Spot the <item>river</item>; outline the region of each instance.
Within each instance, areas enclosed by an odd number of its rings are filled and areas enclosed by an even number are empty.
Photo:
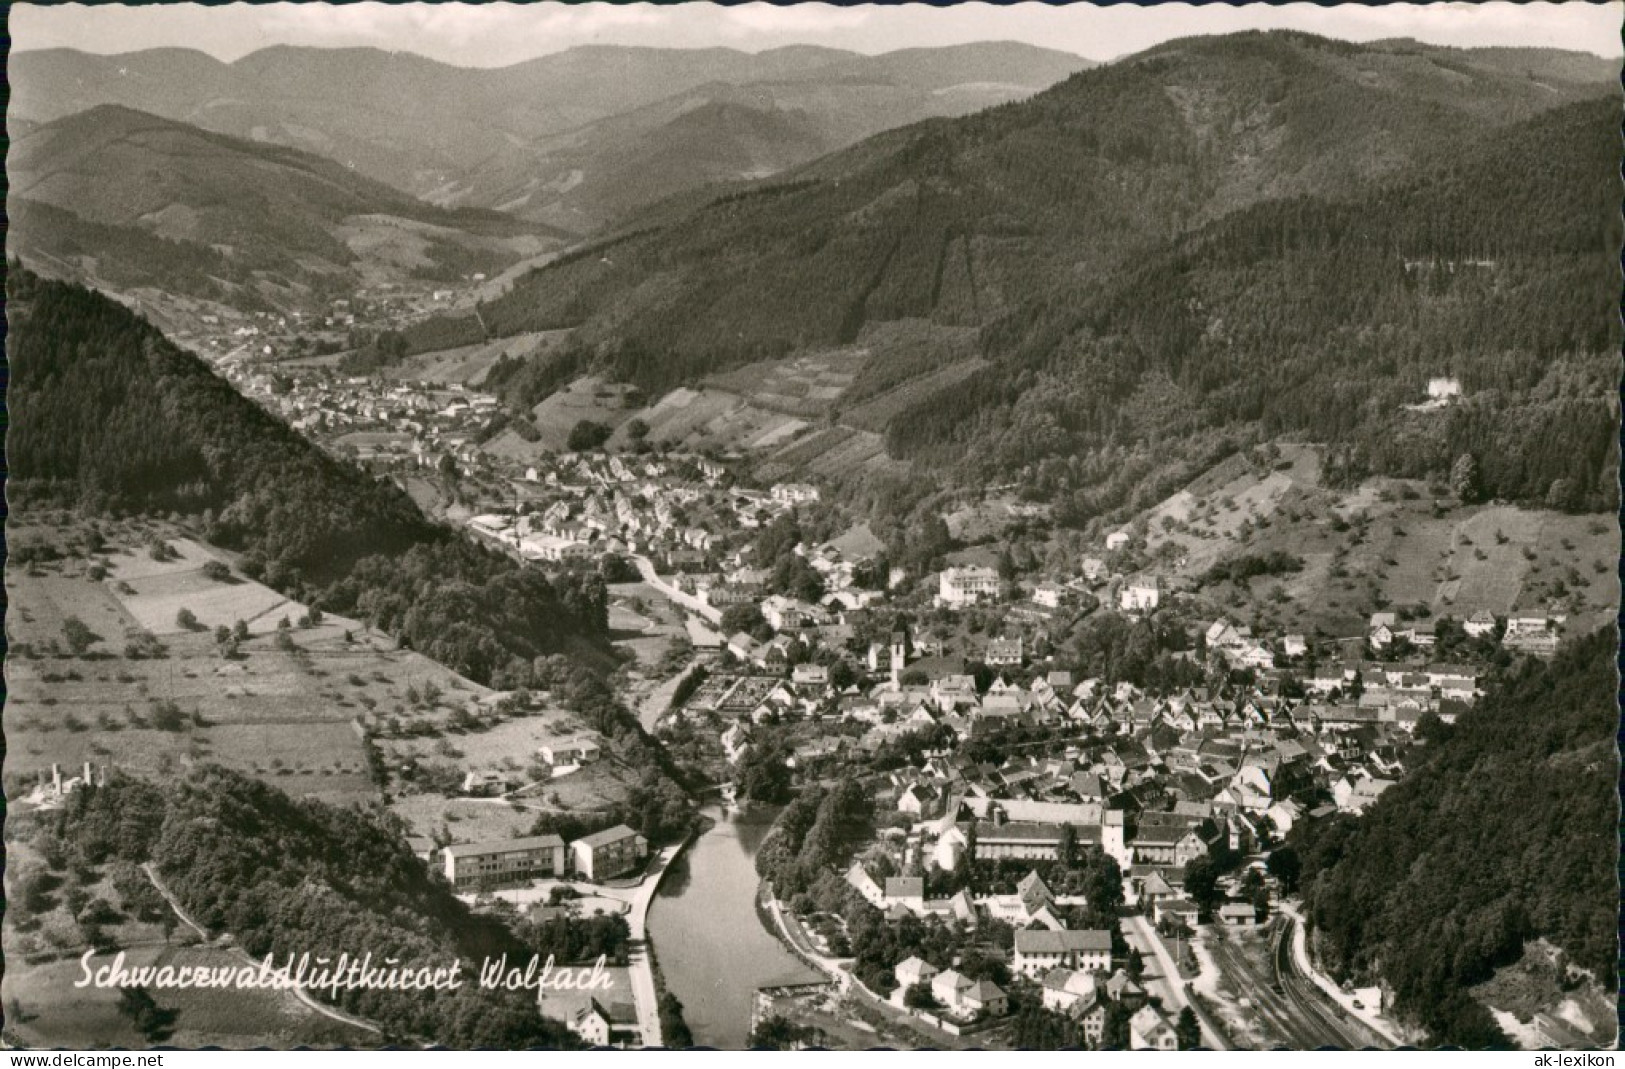
[[[648,910],[648,931],[667,985],[680,1000],[696,1045],[727,1049],[742,1049],[747,1041],[753,997],[758,986],[790,976],[805,976],[810,971],[762,926],[755,909],[758,882],[753,859],[778,810],[760,806],[747,812],[711,806],[703,811],[715,824],[684,851],[672,865]]]

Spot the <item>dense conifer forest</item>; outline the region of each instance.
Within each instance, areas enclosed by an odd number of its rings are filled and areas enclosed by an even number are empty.
[[[1359,818],[1341,816],[1324,825],[1294,827],[1293,840],[1301,859],[1305,903],[1319,951],[1335,975],[1390,984],[1397,1013],[1423,1026],[1440,1042],[1472,1049],[1508,1043],[1485,1008],[1466,990],[1517,960],[1529,942],[1542,938],[1557,947],[1566,961],[1612,991],[1617,981],[1617,858],[1618,798],[1616,634],[1611,627],[1572,643],[1548,664],[1527,659],[1472,709],[1428,741],[1412,770]]]

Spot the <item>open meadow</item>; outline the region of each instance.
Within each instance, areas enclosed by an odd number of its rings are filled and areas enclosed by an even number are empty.
[[[1148,512],[1142,519],[1148,553],[1171,563],[1174,574],[1199,582],[1223,559],[1284,553],[1302,562],[1301,571],[1207,585],[1204,593],[1235,616],[1310,634],[1359,634],[1372,612],[1400,609],[1465,620],[1481,610],[1500,616],[1527,609],[1567,617],[1569,633],[1585,632],[1610,620],[1618,592],[1613,560],[1620,533],[1614,517],[1574,515],[1497,503],[1461,505],[1439,488],[1416,480],[1374,479],[1345,492],[1320,485],[1318,452],[1310,446],[1287,446],[1273,463],[1263,467],[1236,456]]]

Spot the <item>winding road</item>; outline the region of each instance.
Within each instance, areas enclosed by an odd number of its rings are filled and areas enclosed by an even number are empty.
[[[147,862],[140,866],[153,886],[168,904],[178,919],[197,934],[205,946],[216,946],[213,934],[187,911],[159,875],[153,863]],[[335,1021],[375,1034],[381,1034],[381,1028],[369,1021],[347,1013],[316,999],[302,986],[295,986],[288,989],[296,1000],[314,1012]],[[234,944],[227,951],[251,968],[261,965],[244,949]]]

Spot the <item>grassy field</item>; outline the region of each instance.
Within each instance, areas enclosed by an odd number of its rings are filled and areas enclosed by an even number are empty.
[[[841,421],[845,424],[861,430],[883,433],[887,424],[897,415],[935,392],[959,384],[987,364],[980,357],[954,363],[935,372],[910,381],[870,398],[842,413]]]
[[[707,445],[726,447],[740,446],[748,440],[765,438],[776,443],[806,426],[806,420],[754,406],[737,394],[715,389],[698,390],[681,388],[670,392],[639,416],[650,425],[650,439],[680,443],[686,448],[701,448]]]
[[[540,332],[516,335],[490,342],[413,356],[382,372],[384,378],[397,381],[427,382],[439,384],[461,384],[477,388],[492,365],[505,356],[520,358],[528,357],[554,344],[569,332]]]
[[[638,414],[639,404],[629,403],[631,387],[609,383],[595,376],[588,376],[574,381],[537,404],[533,410],[533,421],[541,436],[535,446],[556,451],[565,451],[570,430],[583,420],[589,420],[614,428]]]
[[[850,387],[869,355],[867,350],[849,348],[808,355],[796,358],[748,365],[708,379],[706,384],[739,396],[759,407],[807,419],[819,418]]]
[[[300,1003],[291,992],[226,989],[167,989],[153,993],[160,1007],[178,1012],[174,1032],[162,1045],[182,1048],[219,1047],[228,1049],[365,1046],[370,1034],[321,1015]],[[72,987],[83,975],[77,956],[72,959],[9,967],[5,976],[6,1002],[18,997],[23,1013],[19,1019],[8,1013],[7,1030],[29,1046],[52,1047],[66,1044],[79,1049],[142,1049],[149,1044],[118,1011],[119,991]],[[161,945],[126,950],[128,967],[175,965],[242,966],[242,961],[225,950],[201,947],[168,947]],[[92,960],[96,969],[110,959],[106,955]]]
[[[395,670],[402,655],[380,649],[378,639],[346,642],[344,621],[289,631],[293,648],[277,648],[273,618],[302,616],[305,609],[248,580],[219,583],[201,576],[202,547],[174,540],[183,556],[168,563],[117,550],[102,557],[106,578],[92,579],[87,561],[64,562],[35,572],[8,570],[9,638],[16,653],[8,666],[9,699],[3,712],[10,752],[5,787],[12,798],[55,763],[72,770],[87,761],[148,774],[168,772],[196,761],[216,761],[272,780],[291,792],[342,799],[374,796],[360,740],[349,722],[366,709],[363,701],[388,702],[391,686],[374,680],[366,689],[340,686],[341,672]],[[224,656],[206,628],[246,621],[250,635],[233,657]],[[66,644],[64,625],[71,618],[83,622],[96,638],[79,657]],[[162,645],[166,655],[130,657],[125,643],[143,638]],[[178,607],[194,610],[200,630],[183,629],[176,622]]]
[[[504,721],[490,713],[491,691],[350,621],[327,617],[317,626],[299,627],[305,608],[239,576],[223,582],[204,576],[204,563],[227,558],[195,542],[170,536],[176,559],[157,561],[144,549],[150,532],[130,528],[99,554],[8,569],[10,661],[4,723],[10,748],[5,781],[8,797],[17,798],[57,764],[71,774],[87,761],[140,774],[168,774],[194,762],[215,761],[265,779],[292,793],[343,801],[376,797],[358,724],[387,737],[390,722],[420,723],[434,732],[426,738],[381,738],[380,748],[397,759],[439,750],[440,741],[461,756],[448,759],[464,769],[530,762],[543,742],[593,734],[562,708]],[[569,805],[587,805],[601,786],[620,796],[614,777],[582,776],[577,782],[557,781]],[[13,523],[12,538],[73,544],[72,527],[31,528]],[[223,653],[210,629],[244,620],[250,633],[231,657]],[[74,617],[96,637],[79,656],[69,647],[63,624]],[[451,719],[471,706],[483,710],[478,730],[452,732]],[[157,642],[164,655],[128,657],[130,641]],[[179,606],[190,609],[200,622],[196,631],[175,622]],[[285,648],[276,622],[289,616]]]

